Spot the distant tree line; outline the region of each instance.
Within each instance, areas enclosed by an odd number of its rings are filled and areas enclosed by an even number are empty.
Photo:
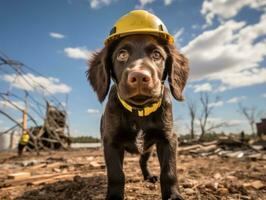
[[[215,97],[215,99],[211,99],[210,94],[206,92],[201,94],[198,102],[194,100],[190,99],[187,100],[187,104],[189,116],[189,135],[185,136],[186,137],[182,139],[189,139],[193,140],[196,139],[196,126],[199,127],[199,135],[198,139],[199,141],[215,139],[217,136],[215,130],[220,128],[234,126],[226,121],[216,122],[212,122],[211,119],[215,107],[214,105],[218,103],[220,99],[219,97]],[[238,103],[238,107],[237,112],[242,115],[246,120],[250,127],[251,133],[254,137],[256,134],[256,121],[262,117],[262,112],[258,110],[255,106],[251,107],[244,106],[240,103]]]
[[[71,142],[74,143],[99,143],[101,140],[98,138],[90,136],[81,136],[77,137],[71,137]]]

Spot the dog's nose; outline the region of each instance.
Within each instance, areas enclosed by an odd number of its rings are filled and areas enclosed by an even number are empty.
[[[129,85],[133,86],[144,84],[149,84],[151,80],[151,74],[147,71],[142,70],[140,71],[133,71],[128,74],[128,80],[127,80]]]

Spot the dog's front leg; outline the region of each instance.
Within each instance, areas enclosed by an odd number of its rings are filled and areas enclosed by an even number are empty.
[[[183,200],[182,196],[179,194],[178,189],[177,179],[176,168],[176,157],[177,139],[175,134],[170,134],[172,135],[172,137],[168,139],[160,140],[157,144],[157,152],[160,164],[161,169],[160,180],[161,189],[162,197],[163,200]]]
[[[146,152],[140,156],[140,161],[139,161],[142,172],[144,179],[145,180],[150,181],[148,182],[154,183],[158,181],[158,177],[154,175],[151,174],[149,169],[148,168],[147,164],[148,160],[151,155],[151,151],[150,150]]]
[[[124,150],[121,148],[117,148],[112,145],[105,142],[104,145],[104,152],[105,160],[107,168],[108,184],[106,200],[123,200],[124,198],[124,193],[125,177],[123,171],[123,166]]]

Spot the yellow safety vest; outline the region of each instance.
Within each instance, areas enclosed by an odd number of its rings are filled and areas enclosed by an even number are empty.
[[[20,140],[20,144],[25,145],[29,142],[30,137],[28,133],[23,133],[21,139]]]

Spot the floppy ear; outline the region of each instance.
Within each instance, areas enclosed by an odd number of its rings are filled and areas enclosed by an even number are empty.
[[[168,74],[168,79],[170,87],[171,92],[173,96],[175,99],[180,101],[184,100],[184,98],[182,94],[182,92],[185,86],[188,76],[189,72],[188,61],[186,57],[180,53],[178,51],[174,45],[168,45],[168,51],[169,49],[168,56],[167,66]]]
[[[87,73],[87,78],[89,81],[92,87],[97,94],[98,98],[100,102],[103,102],[108,93],[109,88],[110,84],[110,67],[112,66],[108,66],[111,64],[108,59],[108,48],[106,47],[99,52],[94,53],[91,59],[88,60],[89,68],[86,73]]]

